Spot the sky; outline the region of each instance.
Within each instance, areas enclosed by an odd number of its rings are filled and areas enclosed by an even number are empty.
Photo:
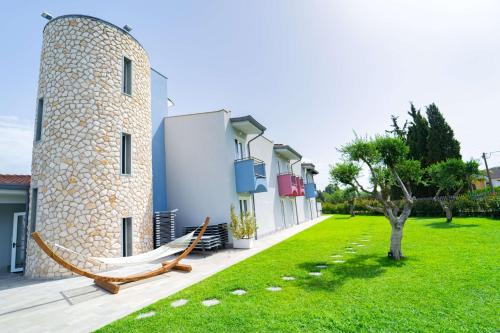
[[[315,179],[320,189],[327,185],[329,165],[339,162],[338,148],[352,140],[355,135],[375,135],[389,129],[391,114],[406,120],[410,101],[423,110],[427,104],[436,103],[461,143],[463,157],[479,159],[483,152],[500,151],[500,1],[434,1],[270,0],[94,1],[6,1],[2,3],[3,14],[0,23],[1,48],[0,113],[0,173],[29,173],[42,34],[46,20],[39,16],[44,10],[55,16],[67,14],[86,14],[101,18],[120,26],[127,24],[133,28],[132,33],[149,53],[151,65],[169,78],[169,97],[177,104],[169,111],[170,115],[228,109],[236,116],[251,115],[268,128],[266,136],[277,143],[289,144],[308,160],[315,163],[320,173]],[[489,166],[500,166],[500,153],[490,154]]]

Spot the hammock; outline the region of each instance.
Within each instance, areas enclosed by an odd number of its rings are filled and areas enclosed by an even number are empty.
[[[137,273],[126,276],[114,276],[99,274],[80,268],[58,255],[43,239],[40,234],[36,231],[32,233],[32,237],[43,252],[60,265],[74,273],[94,280],[96,285],[114,294],[118,293],[120,289],[119,283],[127,283],[141,280],[153,277],[167,272],[173,269],[188,272],[192,270],[191,266],[179,262],[187,256],[188,256],[200,241],[209,223],[209,219],[207,216],[196,238],[189,244],[194,233],[189,234],[159,248],[150,252],[136,256],[121,258],[96,258],[88,257],[60,246],[59,247],[68,250],[73,253],[99,262],[104,262],[106,261],[110,263],[114,260],[122,264],[127,262],[127,258],[131,258],[129,262],[135,261],[137,263],[144,262],[148,262],[154,258],[158,259],[175,250],[173,253],[183,251],[179,255],[170,260],[161,262],[161,267],[156,268],[145,272]],[[183,247],[184,241],[190,245]]]
[[[94,257],[83,255],[54,242],[54,246],[61,249],[85,258],[92,262],[96,262],[99,264],[106,264],[116,266],[132,266],[156,262],[160,259],[165,258],[174,254],[185,250],[189,245],[193,236],[197,229],[196,230],[177,239],[161,246],[154,250],[133,256],[123,257]]]

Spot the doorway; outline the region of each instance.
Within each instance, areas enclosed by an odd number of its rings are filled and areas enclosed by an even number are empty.
[[[11,264],[10,272],[19,272],[23,271],[25,260],[25,241],[26,229],[25,212],[18,212],[14,213],[12,234],[12,241]]]

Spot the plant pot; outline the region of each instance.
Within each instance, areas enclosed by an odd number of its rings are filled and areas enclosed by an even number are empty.
[[[252,238],[247,238],[245,239],[233,239],[233,248],[244,249],[249,249],[253,247],[253,243],[254,239]]]

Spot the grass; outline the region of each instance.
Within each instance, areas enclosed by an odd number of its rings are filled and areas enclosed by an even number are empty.
[[[403,246],[406,259],[397,263],[386,258],[390,228],[384,217],[360,217],[335,216],[259,254],[237,264],[195,285],[102,328],[100,332],[333,332],[498,332],[500,328],[499,265],[500,221],[482,218],[454,218],[453,224],[446,224],[442,218],[410,219],[406,224]],[[201,301],[216,297],[222,303],[209,308],[202,307]],[[345,248],[351,242],[364,243],[365,247],[353,246],[358,253],[346,255]],[[184,307],[172,308],[169,303],[182,298],[190,300]],[[332,254],[342,254],[346,263],[334,264]],[[249,291],[245,296],[235,296],[229,292],[240,288]],[[155,316],[137,320],[137,314],[155,311]],[[283,291],[271,292],[264,289],[270,286],[281,286]],[[295,281],[284,281],[280,278],[286,275],[297,277]],[[323,271],[320,277],[310,276],[309,271]],[[318,270],[317,264],[327,264],[329,268]],[[371,235],[369,242],[361,242],[365,235]]]

